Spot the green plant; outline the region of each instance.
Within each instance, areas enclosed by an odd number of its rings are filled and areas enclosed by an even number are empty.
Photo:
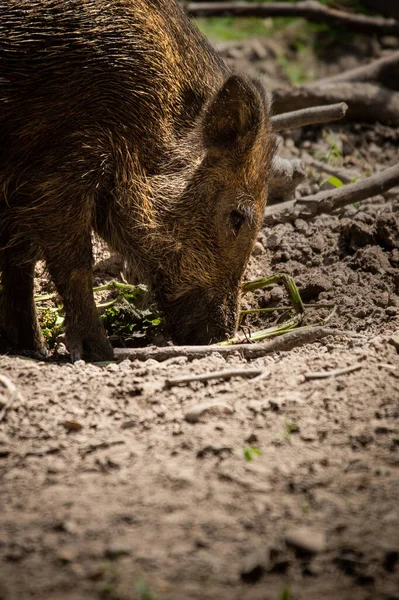
[[[337,188],[341,187],[345,184],[339,178],[335,176],[331,176],[331,177],[327,179],[327,182]]]
[[[246,461],[250,462],[250,461],[254,460],[255,457],[257,457],[261,456],[261,451],[256,447],[252,446],[250,447],[245,447],[243,450],[244,456]]]
[[[325,140],[329,145],[329,149],[325,154],[320,157],[321,160],[327,163],[335,165],[341,165],[343,160],[342,152],[338,145],[337,139],[333,132],[327,129],[323,129],[322,134]]]
[[[295,422],[291,421],[288,419],[286,419],[285,424],[285,432],[284,437],[286,440],[290,440],[291,434],[296,432],[299,431],[299,427]]]
[[[286,586],[288,587],[284,587],[281,593],[281,597],[280,595],[281,600],[293,600],[293,597],[291,592],[290,587]]]
[[[39,323],[43,334],[46,340],[50,347],[53,346],[58,335],[62,333],[64,329],[64,317],[62,314],[62,307],[48,307],[42,309],[39,313]]]
[[[104,303],[98,303],[96,307],[102,310],[101,318],[108,335],[118,336],[126,340],[127,338],[139,341],[150,342],[162,323],[162,319],[154,305],[144,306],[148,291],[145,285],[132,285],[113,281],[107,284],[93,288],[94,293],[108,291],[114,294],[114,298]],[[39,320],[43,334],[51,347],[55,342],[56,337],[63,332],[64,318],[62,314],[63,306],[48,306],[48,302],[53,302],[57,299],[57,294],[44,294],[35,297],[35,301],[39,310]],[[44,307],[42,303],[47,303]]]
[[[144,579],[138,579],[135,584],[135,588],[140,600],[161,600],[159,596],[153,592],[152,592],[147,583]]]

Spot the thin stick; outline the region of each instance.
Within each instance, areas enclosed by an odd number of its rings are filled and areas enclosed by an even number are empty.
[[[244,316],[250,314],[264,313],[281,312],[285,312],[290,310],[294,310],[295,306],[289,305],[288,306],[253,309],[244,309],[240,311],[240,315]],[[327,308],[334,308],[336,304],[330,303],[309,303],[305,304],[302,305],[306,308],[324,309]]]
[[[7,412],[11,407],[19,395],[18,389],[6,376],[0,375],[0,381],[7,389],[9,393],[9,397],[5,404],[0,412],[0,423],[5,417]]]
[[[190,3],[185,6],[186,11],[194,17],[204,16],[231,16],[267,18],[272,17],[301,17],[313,22],[349,27],[353,31],[369,34],[390,35],[399,35],[399,22],[393,19],[385,19],[381,17],[370,17],[334,9],[330,9],[313,0],[292,3],[288,2],[257,3],[241,2],[212,2]]]
[[[271,120],[274,130],[277,132],[315,124],[325,123],[342,119],[345,115],[348,109],[348,105],[344,102],[339,103],[302,109],[273,116]]]
[[[305,160],[308,165],[322,172],[338,177],[343,183],[347,184],[351,183],[355,179],[359,177],[359,174],[350,176],[346,170],[341,168],[332,166],[322,162],[315,159],[309,155]]]
[[[304,376],[306,380],[321,379],[329,378],[331,377],[335,377],[356,371],[361,369],[364,365],[359,364],[350,367],[339,369],[329,371],[313,372],[305,373]]]
[[[371,82],[377,82],[389,88],[394,89],[392,84],[396,83],[399,75],[399,50],[388,55],[358,67],[305,84],[308,87],[320,86],[333,83],[342,82],[364,81]]]
[[[232,370],[217,371],[198,375],[179,377],[181,378],[167,379],[165,381],[165,387],[171,387],[176,385],[189,383],[192,382],[205,382],[214,379],[228,380],[234,377],[240,377],[249,378],[258,376],[264,374],[264,369],[230,369]]]
[[[399,371],[398,370],[395,366],[388,363],[380,363],[376,366],[378,366],[378,368],[382,368],[386,369],[396,376],[399,375]]]
[[[289,201],[273,206],[266,208],[264,219],[264,225],[272,225],[276,223],[289,222],[293,222],[297,219],[309,220],[318,215],[324,213],[331,213],[350,204],[364,200],[377,195],[383,194],[388,190],[399,185],[399,165],[396,165],[375,175],[355,183],[331,190],[322,191],[315,195],[303,198],[293,201]]]
[[[123,361],[124,359],[145,361],[151,358],[161,362],[173,357],[185,356],[190,360],[205,357],[217,352],[223,356],[233,355],[239,353],[246,359],[258,358],[277,351],[289,350],[307,343],[311,343],[327,336],[351,337],[362,338],[363,336],[354,332],[333,329],[320,326],[304,328],[298,330],[293,330],[267,343],[244,344],[240,344],[229,346],[176,346],[133,348],[115,348],[114,353],[117,361]]]
[[[273,110],[278,114],[293,110],[302,109],[331,103],[344,102],[348,104],[347,118],[351,119],[378,122],[394,126],[399,125],[399,92],[390,90],[384,87],[370,83],[354,82],[339,82],[335,83],[325,84],[311,86],[293,87],[273,90]]]

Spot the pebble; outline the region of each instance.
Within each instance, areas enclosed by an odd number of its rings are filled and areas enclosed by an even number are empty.
[[[282,301],[284,297],[284,292],[282,288],[280,287],[276,287],[270,290],[270,300],[277,303]]]
[[[279,241],[278,237],[275,233],[268,236],[266,243],[268,249],[273,250],[277,249],[279,245]]]
[[[284,537],[286,543],[300,550],[310,553],[318,553],[324,551],[326,548],[326,537],[324,532],[306,527],[298,527],[287,530]]]
[[[247,404],[247,408],[255,413],[259,413],[269,408],[269,402],[267,401],[250,400]]]
[[[230,406],[224,403],[218,402],[210,402],[208,403],[203,403],[192,406],[185,414],[185,421],[192,423],[196,423],[206,414],[234,414],[234,409]]]
[[[262,243],[258,241],[258,242],[255,243],[252,253],[255,256],[259,256],[265,253],[265,249]]]
[[[111,545],[105,548],[104,553],[104,557],[113,560],[111,559],[116,559],[123,556],[127,556],[131,554],[131,548],[122,545],[116,544],[115,545]]]
[[[296,219],[298,220],[295,220],[294,225],[295,229],[301,234],[305,234],[308,231],[309,227],[305,220],[300,219]]]
[[[254,584],[258,582],[263,576],[266,572],[267,558],[258,554],[254,554],[247,557],[241,570],[240,577],[243,582],[249,584]]]
[[[76,368],[80,368],[85,366],[86,364],[87,363],[83,360],[81,359],[74,362],[73,365]]]
[[[81,430],[83,426],[78,422],[73,420],[65,420],[67,421],[63,421],[62,424],[68,431],[79,431]]]
[[[150,358],[145,361],[144,362],[145,367],[155,367],[159,366],[159,361],[158,361],[154,359]]]
[[[106,366],[106,370],[110,372],[119,372],[120,368],[118,364],[113,362]]]
[[[63,550],[59,550],[57,553],[57,558],[60,562],[65,563],[69,563],[73,562],[76,558],[76,555],[74,551],[69,549],[65,549]]]

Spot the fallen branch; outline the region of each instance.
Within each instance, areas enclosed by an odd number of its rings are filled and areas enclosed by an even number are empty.
[[[340,82],[376,82],[390,89],[399,90],[399,50],[393,53],[373,61],[367,64],[330,76],[306,84],[306,87],[319,87]]]
[[[350,119],[362,120],[374,122],[378,121],[382,123],[395,126],[399,126],[399,93],[370,83],[339,82],[322,85],[306,86],[284,89],[277,89],[273,91],[273,109],[278,114],[292,110],[303,109],[324,104],[331,104],[341,102],[347,103],[349,107],[346,116]]]
[[[349,171],[341,168],[332,166],[317,160],[312,157],[308,155],[305,160],[308,165],[320,171],[334,176],[338,178],[345,184],[349,184],[355,179],[359,177],[359,174],[355,174],[349,175]]]
[[[284,222],[293,222],[297,219],[301,219],[308,220],[322,213],[329,213],[353,203],[361,201],[377,195],[383,194],[395,186],[399,185],[399,165],[396,165],[377,174],[363,180],[342,187],[320,192],[318,194],[268,207],[265,209],[264,225],[271,225]]]
[[[168,388],[181,384],[184,384],[194,382],[205,382],[214,379],[228,380],[234,377],[240,377],[249,378],[258,376],[264,374],[264,369],[229,369],[231,370],[218,371],[197,375],[187,376],[171,379],[166,379],[164,385]]]
[[[138,360],[145,361],[151,358],[161,362],[174,357],[185,356],[191,360],[204,357],[214,353],[218,353],[225,357],[239,353],[246,359],[252,359],[261,357],[267,354],[279,351],[286,351],[299,346],[316,341],[328,336],[359,337],[363,337],[353,332],[333,329],[320,326],[318,327],[301,328],[301,330],[293,330],[267,343],[245,344],[240,344],[229,346],[176,346],[133,348],[116,348],[114,351],[115,357],[118,362],[128,359],[133,361]]]
[[[363,365],[359,364],[353,366],[335,370],[316,372],[309,372],[304,374],[305,380],[324,379],[332,377],[335,377],[353,372],[361,369]]]
[[[256,3],[242,2],[192,2],[184,6],[186,11],[194,17],[226,16],[267,18],[274,17],[301,17],[313,22],[347,27],[354,31],[367,34],[392,35],[399,35],[399,22],[394,19],[387,19],[380,17],[371,17],[342,11],[326,7],[314,0],[307,0],[293,3],[287,2]]]
[[[268,196],[270,202],[279,202],[290,199],[295,197],[295,191],[298,185],[305,179],[306,175],[301,160],[295,158],[293,159],[287,159],[276,155],[273,161],[272,168],[272,173],[269,185],[269,192]]]
[[[20,395],[17,388],[6,376],[0,375],[0,381],[9,393],[9,397],[0,411],[0,423],[5,417],[7,412],[11,407],[19,395]]]
[[[330,105],[307,108],[276,115],[271,118],[274,130],[278,132],[314,124],[321,124],[342,119],[346,114],[348,107],[343,101],[339,103]]]

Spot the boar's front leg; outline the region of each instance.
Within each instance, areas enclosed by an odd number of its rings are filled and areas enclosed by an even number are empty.
[[[71,354],[72,362],[81,359],[92,361],[113,360],[113,351],[101,322],[98,316],[93,295],[92,254],[90,231],[76,233],[76,225],[74,238],[58,240],[56,248],[51,245],[47,248],[42,246],[49,271],[57,289],[63,300],[66,315],[65,320],[66,344]]]
[[[19,242],[0,252],[0,269],[2,273],[2,289],[0,297],[0,326],[2,345],[13,350],[39,358],[47,357],[47,351],[45,342],[38,323],[33,297],[34,275],[34,268],[36,260],[37,252],[28,242]]]

